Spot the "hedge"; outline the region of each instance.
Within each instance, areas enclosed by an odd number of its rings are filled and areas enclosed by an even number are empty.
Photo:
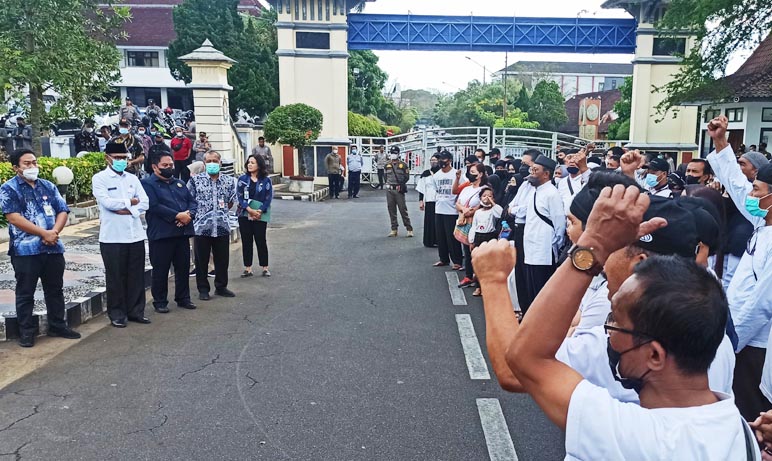
[[[55,168],[63,165],[69,167],[73,172],[74,178],[73,182],[68,189],[67,199],[70,203],[79,201],[92,199],[92,176],[106,167],[105,157],[103,153],[89,153],[80,158],[71,158],[63,159],[47,157],[38,157],[38,166],[40,170],[39,177],[51,181],[55,183],[52,172]],[[15,176],[12,166],[9,162],[2,162],[0,165],[0,182],[4,183]]]

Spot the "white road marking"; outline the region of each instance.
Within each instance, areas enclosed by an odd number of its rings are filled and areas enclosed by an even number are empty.
[[[491,461],[517,461],[518,459],[509,430],[498,399],[488,398],[481,398],[476,400],[479,415]]]
[[[455,316],[469,374],[471,379],[476,380],[489,380],[490,376],[486,362],[483,356],[477,336],[469,314],[456,314]]]
[[[462,289],[458,287],[459,281],[457,273],[454,271],[446,272],[446,276],[453,305],[467,305],[467,302],[464,293]]]

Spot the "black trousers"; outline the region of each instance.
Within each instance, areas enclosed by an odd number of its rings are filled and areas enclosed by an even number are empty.
[[[208,293],[210,290],[210,285],[208,279],[208,265],[211,254],[214,264],[215,278],[214,283],[215,291],[222,289],[227,288],[228,282],[229,250],[230,236],[226,235],[219,237],[212,237],[196,236],[194,239],[194,248],[196,268],[196,283],[199,293]]]
[[[735,396],[735,403],[741,414],[746,421],[753,421],[758,417],[760,412],[765,412],[772,408],[772,404],[767,399],[761,391],[759,387],[761,380],[764,363],[767,350],[763,348],[745,346],[736,356],[733,383],[733,392]]]
[[[190,170],[186,167],[191,163],[189,159],[187,160],[174,160],[174,176],[178,178],[187,183],[190,177]]]
[[[238,221],[239,225],[242,243],[243,262],[245,267],[251,267],[253,264],[253,247],[252,243],[254,240],[258,255],[258,262],[261,267],[267,267],[269,264],[267,241],[266,242],[267,223],[262,221],[256,220],[251,221],[245,217],[239,217]]]
[[[474,277],[474,272],[472,264],[471,246],[462,244],[462,249],[464,258],[464,262],[465,276],[471,279]]]
[[[385,179],[385,169],[377,169],[378,178],[378,182],[380,189],[383,189],[383,187]]]
[[[424,247],[433,247],[437,245],[437,236],[435,210],[436,202],[424,202],[424,219],[423,242]]]
[[[358,196],[360,189],[361,175],[361,171],[355,172],[350,171],[348,180],[349,180],[347,192],[349,197]]]
[[[184,236],[157,240],[149,240],[149,255],[151,264],[153,268],[152,275],[151,293],[153,297],[153,303],[156,308],[168,306],[168,285],[169,271],[173,264],[175,275],[175,293],[174,300],[179,305],[185,305],[190,303],[189,275],[190,265],[190,254],[189,237]]]
[[[125,321],[129,318],[143,318],[146,301],[144,282],[145,249],[143,241],[131,243],[100,243],[100,250],[105,269],[105,277],[108,318],[115,321]]]
[[[457,241],[453,235],[456,221],[458,217],[457,215],[449,215],[435,214],[435,221],[437,236],[439,258],[441,262],[448,264],[452,261],[455,264],[462,265],[462,251],[460,242]]]
[[[15,298],[17,319],[21,337],[35,335],[38,326],[33,317],[34,297],[38,281],[41,280],[47,312],[48,329],[61,329],[66,328],[65,315],[65,304],[63,290],[63,276],[65,268],[64,254],[40,254],[27,256],[11,256],[11,262],[14,269],[16,281]]]
[[[330,193],[330,197],[338,197],[342,189],[344,181],[342,175],[338,174],[328,174],[328,178]]]
[[[516,253],[516,264],[514,269],[515,275],[515,282],[518,299],[520,303],[527,298],[527,287],[524,266],[524,246],[523,242],[524,236],[524,224],[516,224],[512,230],[512,234],[514,238]]]
[[[525,314],[532,303],[543,287],[556,270],[555,265],[532,265],[524,264],[524,270],[526,289],[525,299],[519,299],[522,312]]]

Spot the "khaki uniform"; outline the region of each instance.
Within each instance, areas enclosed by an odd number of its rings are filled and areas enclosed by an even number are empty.
[[[409,179],[409,168],[406,163],[398,160],[386,164],[384,168],[385,172],[387,187],[387,203],[391,224],[392,231],[396,231],[398,228],[397,209],[401,215],[404,226],[409,231],[413,230],[406,205],[405,196],[407,189],[407,183]]]

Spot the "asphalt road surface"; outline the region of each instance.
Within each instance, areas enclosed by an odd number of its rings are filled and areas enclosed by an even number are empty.
[[[129,324],[128,329],[102,328],[31,374],[0,390],[0,461],[20,459],[84,460],[286,460],[558,460],[564,457],[564,438],[528,396],[508,394],[498,387],[486,356],[482,305],[479,299],[450,288],[457,274],[430,265],[437,260],[436,250],[421,246],[422,217],[414,190],[407,195],[417,238],[407,239],[401,226],[399,238],[386,238],[389,228],[384,192],[366,189],[360,199],[322,202],[276,201],[268,236],[273,277],[240,279],[242,266],[240,246],[233,246],[230,266],[232,299],[214,297],[194,311],[173,308],[170,314],[160,315],[147,308],[153,325]]]

